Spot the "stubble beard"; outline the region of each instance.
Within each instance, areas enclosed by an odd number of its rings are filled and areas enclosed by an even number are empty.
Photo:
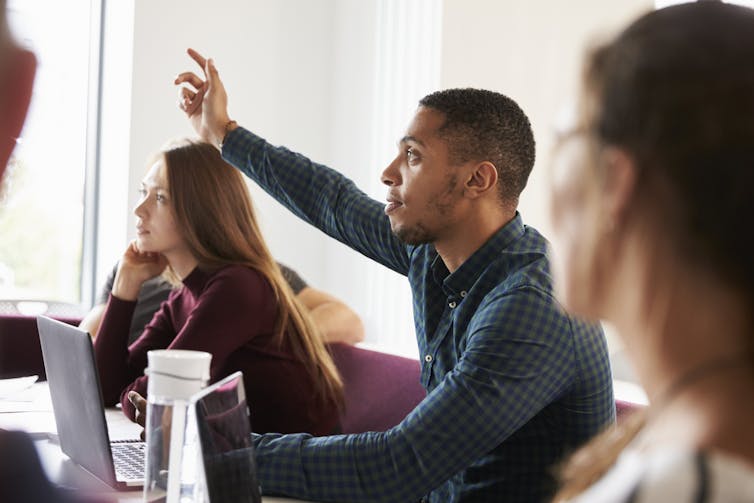
[[[416,246],[434,242],[435,238],[422,224],[418,224],[413,227],[394,229],[393,232],[399,240],[408,245]]]
[[[447,190],[429,202],[428,207],[431,211],[435,213],[440,221],[444,219],[449,215],[456,204],[458,197],[455,193],[455,189],[457,184],[457,178],[453,173],[448,177],[447,186]],[[403,243],[414,246],[434,243],[438,237],[436,231],[432,231],[420,222],[410,227],[406,227],[397,229],[393,229],[393,232]]]

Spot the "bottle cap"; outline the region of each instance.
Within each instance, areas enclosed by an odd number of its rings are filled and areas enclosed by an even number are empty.
[[[174,399],[185,400],[205,386],[209,378],[210,363],[212,355],[206,352],[187,350],[152,350],[147,352],[148,360],[148,366],[144,373],[149,376],[147,392],[148,396],[160,396]]]

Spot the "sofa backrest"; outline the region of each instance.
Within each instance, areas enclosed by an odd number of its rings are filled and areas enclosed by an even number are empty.
[[[36,316],[4,314],[0,316],[0,378],[9,378],[37,374],[41,379],[45,379],[45,371],[38,334]],[[73,318],[57,317],[61,321],[72,324],[78,324],[79,318]]]
[[[369,431],[385,431],[396,425],[417,405],[423,400],[426,394],[420,383],[420,366],[417,360],[344,344],[331,344],[329,348],[344,383],[345,408],[341,417],[342,433],[357,433]]]

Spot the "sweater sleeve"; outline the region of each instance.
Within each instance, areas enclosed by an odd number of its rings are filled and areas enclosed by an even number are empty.
[[[135,415],[135,410],[126,397],[128,391],[132,389],[146,397],[146,379],[143,375],[147,364],[147,352],[152,349],[165,349],[176,334],[169,317],[169,307],[166,306],[158,311],[150,323],[148,337],[143,336],[129,347],[128,342],[131,321],[137,305],[137,301],[126,301],[110,295],[98,334],[94,342],[94,348],[103,399],[106,406],[115,405],[119,399],[127,416],[133,420]]]
[[[136,302],[122,300],[109,294],[106,308],[96,337],[94,341],[94,353],[104,402],[106,406],[112,406],[117,402],[123,387],[135,378],[135,370],[128,366],[128,349],[127,345],[129,328]]]

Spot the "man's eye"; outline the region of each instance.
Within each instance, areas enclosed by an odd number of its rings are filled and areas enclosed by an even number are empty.
[[[418,153],[411,148],[406,149],[406,157],[409,162],[414,162],[419,158]]]

